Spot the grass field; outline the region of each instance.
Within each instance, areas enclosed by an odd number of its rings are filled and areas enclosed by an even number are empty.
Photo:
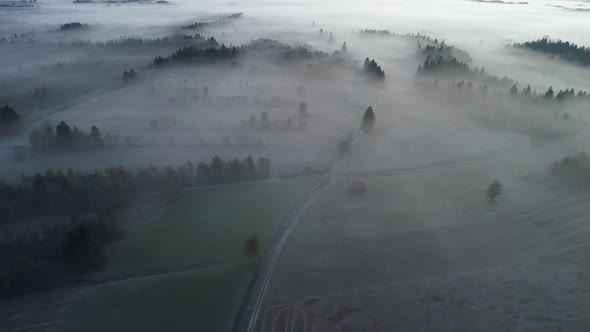
[[[167,209],[158,221],[146,225],[135,234],[130,234],[112,253],[108,273],[130,279],[112,282],[87,288],[80,292],[64,316],[66,331],[166,331],[226,331],[231,329],[234,317],[253,272],[244,255],[243,243],[248,236],[257,235],[264,249],[285,217],[310,185],[312,180],[291,180],[256,184],[224,187],[187,193],[182,199]]]

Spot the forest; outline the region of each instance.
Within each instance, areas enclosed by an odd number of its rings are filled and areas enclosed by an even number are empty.
[[[59,30],[60,31],[78,30],[90,28],[88,24],[83,24],[79,22],[69,22],[71,23],[67,23],[60,25]]]
[[[65,172],[49,170],[45,173],[22,177],[19,183],[0,183],[0,219],[6,222],[15,222],[34,215],[72,215],[70,224],[45,226],[39,230],[15,233],[13,238],[0,244],[0,297],[10,296],[53,288],[64,283],[68,275],[97,270],[105,265],[104,245],[120,239],[124,235],[113,215],[113,211],[125,204],[128,195],[158,191],[165,193],[168,200],[179,200],[183,189],[202,186],[264,180],[271,176],[271,163],[269,159],[261,157],[256,161],[250,156],[241,161],[236,159],[225,161],[215,155],[210,163],[199,162],[196,166],[190,161],[178,167],[151,167],[135,170],[116,167],[90,172],[75,171],[71,169]]]
[[[450,46],[443,41],[439,42],[437,38],[433,40],[430,37],[421,35],[422,36],[416,37],[419,40],[418,45],[418,53],[425,59],[429,58],[431,59],[435,58],[439,56],[448,61],[450,61],[453,59],[463,63],[470,63],[472,59],[468,52],[465,51],[454,46]],[[426,43],[426,45],[422,47],[422,43]]]
[[[69,150],[80,149],[99,148],[105,146],[105,143],[112,144],[111,135],[107,134],[104,138],[98,127],[94,126],[90,127],[90,132],[85,132],[74,126],[72,127],[64,121],[62,121],[54,127],[50,125],[41,127],[32,131],[29,136],[29,141],[32,148],[36,150]]]
[[[105,212],[109,212],[123,205],[127,195],[156,191],[168,192],[172,195],[176,195],[180,189],[202,186],[264,180],[271,177],[271,160],[261,157],[256,161],[250,156],[241,161],[237,159],[225,161],[215,155],[210,163],[199,162],[196,166],[190,161],[178,167],[164,167],[160,168],[153,166],[141,169],[126,169],[122,167],[115,167],[89,172],[75,171],[71,169],[64,172],[49,169],[43,174],[37,174],[30,176],[22,176],[19,183],[0,182],[0,219],[6,222],[21,220],[29,216],[42,215],[74,215]]]
[[[480,84],[502,87],[508,87],[514,85],[514,81],[506,76],[500,77],[487,73],[484,67],[476,67],[472,69],[467,63],[459,61],[454,57],[448,59],[438,53],[435,57],[427,56],[427,57],[423,64],[419,65],[416,72],[417,76],[423,76],[427,75],[439,77],[472,80]]]
[[[561,40],[553,41],[545,37],[537,40],[529,41],[522,43],[517,43],[513,44],[514,47],[532,50],[560,58],[560,59],[585,66],[590,66],[590,48]]]
[[[236,13],[225,16],[223,16],[219,18],[209,21],[194,22],[194,23],[182,26],[180,30],[185,30],[198,29],[214,25],[219,24],[227,23],[227,21],[244,18],[243,17],[243,13]]]
[[[179,49],[167,57],[156,56],[153,62],[154,67],[161,67],[170,64],[184,64],[197,63],[209,61],[221,60],[236,59],[240,52],[237,47],[227,47],[223,44],[217,48],[215,47],[203,48],[196,46],[188,46]]]
[[[40,230],[18,233],[10,240],[0,243],[0,298],[46,290],[66,285],[69,276],[74,276],[80,273],[95,271],[106,265],[105,245],[121,239],[125,234],[111,214],[106,213],[87,217],[73,216],[69,224],[45,226]]]

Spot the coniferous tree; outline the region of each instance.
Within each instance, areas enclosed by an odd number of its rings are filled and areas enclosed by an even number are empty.
[[[549,87],[549,88],[545,94],[545,98],[549,99],[553,99],[554,93],[553,89],[551,88],[553,87]]]
[[[496,202],[497,195],[498,196],[503,194],[502,188],[502,185],[499,180],[495,180],[489,185],[486,191],[486,195],[489,201],[492,202]]]
[[[346,54],[348,53],[348,49],[346,41],[344,41],[341,48],[341,52],[342,54]]]
[[[361,127],[364,131],[370,131],[373,129],[375,122],[375,116],[373,108],[369,106],[363,115]]]

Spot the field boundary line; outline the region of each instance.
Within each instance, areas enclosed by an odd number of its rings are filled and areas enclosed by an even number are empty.
[[[455,160],[449,160],[426,164],[404,167],[393,169],[387,169],[368,171],[345,173],[339,176],[346,178],[373,178],[395,176],[409,175],[440,171],[455,168],[472,166],[485,161],[496,159],[506,153],[521,149],[521,146],[513,145],[505,148],[480,154],[476,154],[466,158]]]

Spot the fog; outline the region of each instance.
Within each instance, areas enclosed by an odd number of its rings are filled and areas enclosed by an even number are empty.
[[[511,219],[515,208],[544,205],[558,195],[569,197],[576,194],[551,191],[562,186],[544,179],[553,162],[571,154],[588,151],[590,98],[573,95],[590,89],[589,67],[561,57],[513,45],[546,37],[583,46],[590,46],[590,4],[583,0],[530,0],[524,3],[504,1],[420,0],[321,1],[303,0],[249,1],[191,0],[74,3],[64,0],[32,1],[33,7],[19,6],[30,2],[0,1],[10,6],[0,7],[0,106],[9,105],[20,115],[19,130],[0,135],[0,179],[11,184],[23,175],[70,169],[87,171],[117,166],[133,169],[182,165],[186,162],[209,162],[215,155],[225,160],[265,157],[272,161],[272,176],[276,178],[310,169],[323,176],[337,178],[324,191],[337,190],[350,181],[365,181],[383,195],[370,197],[377,200],[416,197],[463,211],[452,198],[469,201],[472,192],[483,191],[491,180],[501,179],[510,202],[499,213]],[[35,146],[32,133],[63,122],[88,133],[96,125],[105,141],[100,147],[67,149]],[[317,234],[324,232],[335,241],[377,232],[379,228],[332,226],[328,230],[309,222],[303,225],[286,254],[286,262],[314,247]],[[322,288],[308,280],[273,284],[269,297],[281,303],[302,301],[305,296],[322,293]],[[175,51],[193,45],[191,53],[208,48],[221,49],[222,43],[238,55],[181,55]],[[444,40],[441,52],[447,67],[428,69],[427,46],[439,47]],[[337,201],[338,194],[328,194],[313,201],[346,208],[369,203]],[[410,174],[417,179],[401,180],[389,193],[376,178]],[[367,107],[373,107],[376,120],[371,130],[360,126]],[[479,170],[436,175],[446,169],[475,165]],[[350,285],[344,276],[328,288],[335,294]],[[489,218],[480,211],[468,217],[473,207],[466,203],[465,214],[454,218]],[[555,92],[573,89],[571,97],[546,97],[549,87]],[[375,61],[386,77],[367,68],[366,58]],[[290,264],[278,269],[279,276],[297,273]],[[313,209],[308,220],[322,220],[324,211]],[[286,291],[287,285],[309,290],[308,294]],[[446,187],[451,181],[461,188],[460,194]],[[415,211],[403,211],[397,217],[416,216]],[[433,207],[422,207],[425,221]],[[81,22],[79,27],[67,28],[64,23]],[[337,329],[318,323],[321,331]],[[581,208],[575,218],[583,218],[586,212]],[[416,330],[414,325],[403,325],[406,331]],[[437,203],[434,192],[446,197]],[[477,238],[480,230],[466,233]]]
[[[199,89],[208,84],[214,96],[283,97],[291,100],[291,115],[296,117],[296,103],[309,102],[315,121],[306,135],[265,133],[264,139],[275,142],[275,136],[285,146],[269,153],[281,155],[277,162],[294,154],[294,163],[285,162],[284,167],[299,167],[329,163],[330,145],[348,133],[357,130],[359,114],[366,105],[377,105],[379,116],[400,128],[391,134],[404,136],[405,120],[441,125],[427,112],[432,106],[414,86],[415,69],[421,60],[415,58],[416,42],[399,38],[367,38],[357,36],[361,29],[388,30],[396,34],[419,33],[443,40],[472,54],[472,66],[484,66],[489,72],[501,77],[507,75],[515,81],[543,92],[547,87],[589,89],[587,74],[574,65],[550,60],[545,56],[506,48],[509,43],[535,39],[545,35],[583,44],[590,43],[585,27],[587,15],[547,6],[544,1],[532,1],[526,5],[454,1],[338,2],[324,1],[270,2],[173,2],[169,4],[142,3],[106,4],[73,4],[68,1],[52,1],[35,8],[13,8],[2,10],[2,37],[24,34],[20,42],[2,44],[2,95],[26,95],[38,86],[46,85],[76,100],[76,105],[55,113],[61,101],[54,101],[49,110],[30,112],[25,108],[21,110],[29,119],[71,122],[80,127],[96,125],[104,131],[124,137],[149,129],[141,120],[147,117],[171,117],[198,127],[183,144],[193,144],[195,138],[216,140],[224,136],[234,136],[240,121],[264,110],[247,107],[235,107],[223,114],[218,110],[205,113],[203,104],[190,99],[179,106],[177,83],[186,79],[191,89]],[[163,38],[179,32],[178,27],[198,21],[208,22],[235,12],[244,12],[243,18],[199,29],[199,33],[228,45],[243,45],[260,38],[270,38],[291,45],[308,45],[313,49],[331,53],[347,42],[351,58],[361,66],[365,57],[374,58],[387,74],[386,86],[374,88],[360,80],[334,70],[321,77],[279,65],[256,59],[243,60],[243,67],[257,64],[266,70],[266,74],[253,74],[247,70],[229,71],[219,66],[195,66],[181,71],[180,75],[146,69],[155,55],[166,56],[182,45],[119,47],[63,46],[77,41],[104,42],[122,37]],[[147,162],[159,163],[163,160],[181,162],[186,153],[201,159],[218,152],[176,148],[181,151],[117,151],[82,153],[71,157],[80,160],[81,166],[91,167],[99,157],[101,166],[116,163],[136,165]],[[41,171],[47,166],[58,169],[61,156],[32,156],[16,167],[9,163],[3,163],[3,173],[16,175],[24,170]],[[122,71],[132,67],[141,72],[142,82],[132,87],[126,87],[93,98],[97,91],[117,89],[115,81]],[[446,113],[448,109],[480,107],[480,105],[450,105],[446,107],[436,100],[436,112],[454,128],[461,121]],[[470,140],[466,153],[495,146],[485,135]],[[78,31],[58,31],[59,25],[68,22],[81,22],[89,27]],[[159,101],[149,102],[145,97],[149,85],[161,92]],[[320,29],[333,34],[335,41],[332,45],[317,34]],[[26,144],[26,134],[20,139],[2,142],[7,148],[15,144]],[[288,109],[268,110],[274,116],[289,117]],[[307,87],[307,95],[297,95],[294,88],[301,83]],[[66,64],[68,68],[59,73],[51,69],[58,63]],[[228,155],[248,153],[229,148]],[[238,86],[251,80],[255,88]],[[444,142],[438,141],[442,146],[434,151],[446,151]],[[455,150],[463,150],[455,144],[450,144]],[[172,154],[162,159],[161,153]],[[450,139],[465,140],[459,136]]]

